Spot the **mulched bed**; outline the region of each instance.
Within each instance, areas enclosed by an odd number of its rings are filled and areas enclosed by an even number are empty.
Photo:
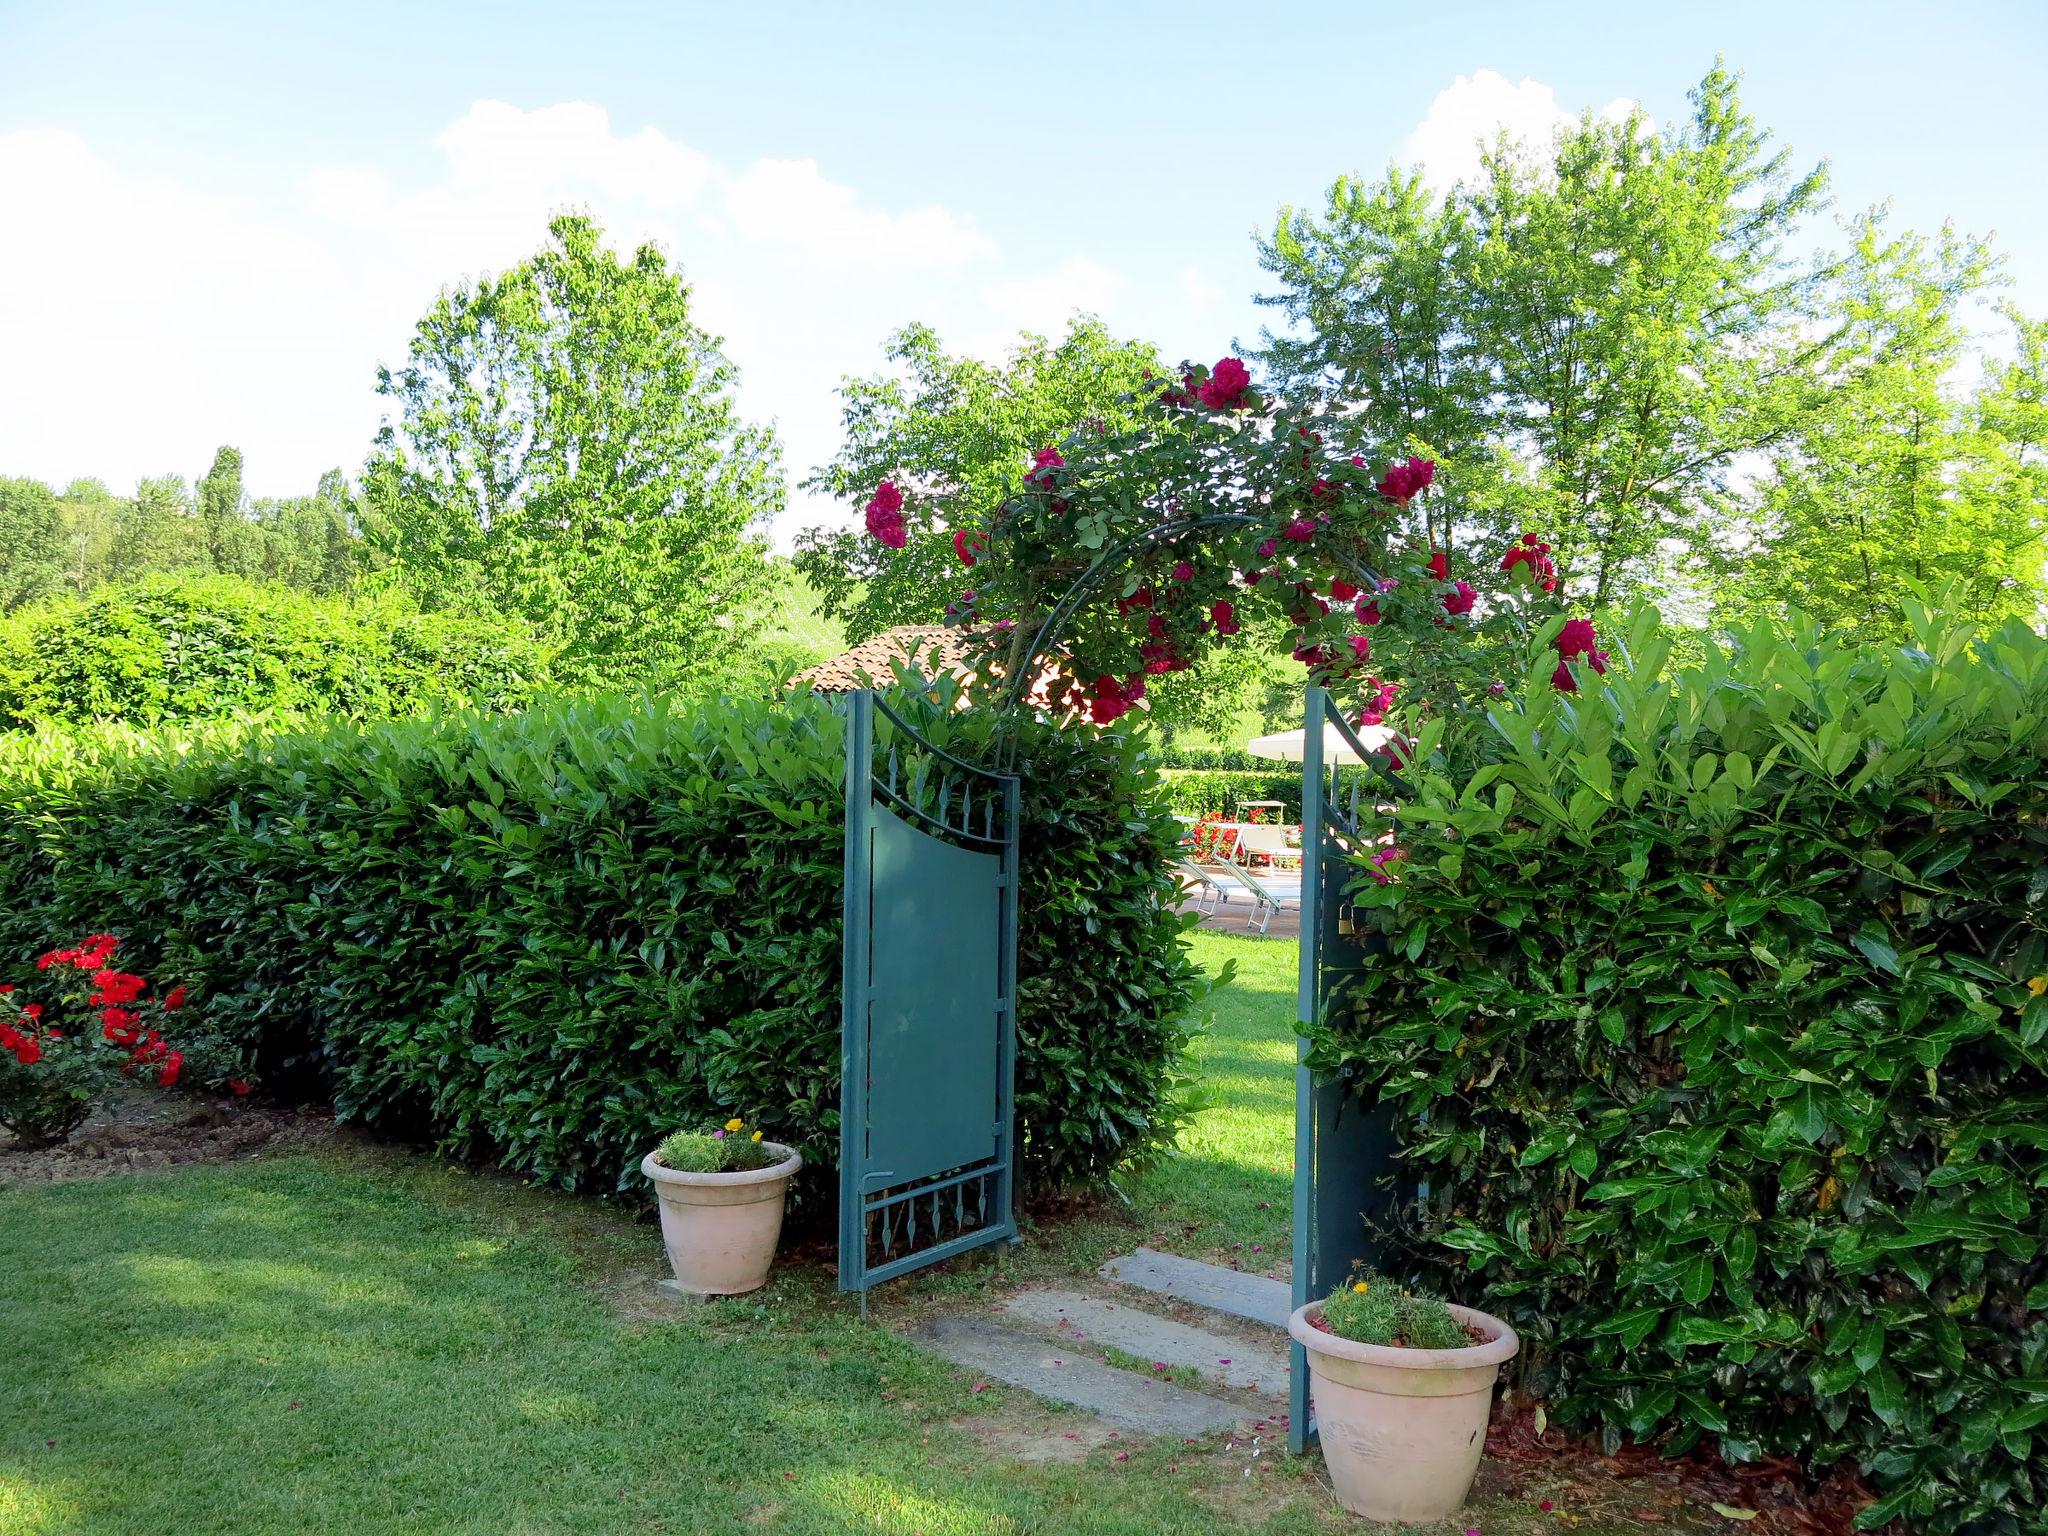
[[[21,1150],[5,1132],[0,1132],[0,1186],[59,1183],[200,1162],[226,1161],[329,1139],[336,1133],[333,1120],[323,1111],[273,1105],[253,1098],[137,1091],[101,1108],[64,1143],[35,1151]]]
[[[1631,1518],[1650,1528],[1679,1521],[1682,1506],[1721,1505],[1730,1510],[1727,1529],[1759,1536],[1850,1536],[1857,1512],[1875,1499],[1845,1467],[1815,1486],[1789,1458],[1769,1458],[1736,1466],[1701,1448],[1680,1458],[1667,1458],[1652,1447],[1626,1446],[1611,1456],[1549,1428],[1538,1434],[1533,1402],[1498,1403],[1485,1445],[1488,1458],[1518,1483],[1517,1472],[1558,1491],[1552,1501],[1569,1520],[1570,1499],[1583,1496],[1612,1516]]]

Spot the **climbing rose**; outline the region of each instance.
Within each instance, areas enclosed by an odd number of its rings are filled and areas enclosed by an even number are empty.
[[[1219,636],[1228,636],[1237,634],[1241,627],[1235,616],[1234,605],[1226,600],[1216,602],[1211,611],[1211,617]]]
[[[93,1006],[127,1004],[138,998],[146,988],[147,984],[143,977],[101,969],[91,977],[95,988],[90,1000]]]
[[[1470,612],[1476,602],[1476,593],[1472,587],[1462,579],[1455,583],[1454,591],[1444,596],[1443,605],[1448,615],[1459,616]]]
[[[1318,530],[1318,525],[1313,519],[1297,519],[1286,526],[1282,531],[1285,537],[1295,542],[1304,543],[1311,541]]]
[[[1404,504],[1413,496],[1428,488],[1433,482],[1435,471],[1435,461],[1410,457],[1404,464],[1392,465],[1375,487],[1379,494],[1389,500]]]
[[[1049,446],[1038,451],[1034,460],[1035,468],[1042,469],[1064,467],[1066,460],[1053,448]]]
[[[1444,550],[1432,550],[1428,567],[1434,577],[1440,581],[1449,580],[1448,552]]]
[[[1183,560],[1177,563],[1172,570],[1172,579],[1178,582],[1188,582],[1192,580],[1195,574],[1194,567],[1191,562]]]
[[[978,551],[986,542],[985,535],[965,529],[954,532],[952,543],[957,557],[964,566],[971,568],[976,564]]]
[[[1351,601],[1359,595],[1359,589],[1349,582],[1341,578],[1334,578],[1330,586],[1330,596],[1333,601],[1344,602]]]
[[[903,495],[892,481],[883,481],[866,508],[866,525],[870,534],[887,547],[900,550],[907,545],[907,531],[902,513]]]
[[[1369,659],[1371,640],[1368,634],[1356,634],[1346,638],[1356,663],[1362,663]]]
[[[1258,552],[1262,558],[1270,558],[1275,555],[1277,548],[1277,541],[1270,538],[1263,541],[1258,547]]]
[[[14,1048],[17,1060],[23,1065],[34,1065],[41,1057],[41,1046],[34,1038],[20,1037]]]
[[[1250,375],[1242,361],[1233,357],[1226,357],[1216,364],[1207,382],[1200,387],[1199,396],[1203,404],[1212,411],[1237,409],[1243,404],[1250,387]]]
[[[1362,597],[1355,606],[1354,613],[1359,622],[1372,627],[1382,622],[1383,616],[1378,607],[1376,598],[1366,598]]]

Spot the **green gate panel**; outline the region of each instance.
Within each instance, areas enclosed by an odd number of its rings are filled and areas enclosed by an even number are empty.
[[[997,1155],[1001,1011],[1000,961],[1003,869],[1001,857],[957,847],[912,826],[887,808],[877,807],[871,824],[872,910],[889,916],[871,932],[868,1064],[870,1069],[867,1163],[875,1176],[934,1175]]]
[[[1014,1104],[1019,780],[943,751],[870,690],[846,697],[847,776],[842,1000],[840,1288],[865,1295],[870,1286],[989,1243],[1014,1239]]]

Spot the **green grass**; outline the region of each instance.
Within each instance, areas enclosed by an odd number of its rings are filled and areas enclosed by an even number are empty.
[[[851,1312],[816,1266],[788,1266],[772,1291],[676,1321],[632,1320],[607,1307],[603,1283],[628,1256],[639,1265],[631,1294],[646,1296],[659,1246],[651,1229],[592,1206],[390,1156],[332,1151],[261,1162],[0,1193],[0,1273],[7,1275],[6,1369],[0,1372],[0,1530],[11,1536],[191,1536],[319,1531],[452,1533],[702,1531],[767,1527],[782,1532],[1210,1532],[1217,1498],[1239,1499],[1243,1455],[1179,1446],[1138,1447],[1118,1463],[1114,1441],[1073,1464],[1023,1463],[1004,1451],[1018,1412],[1044,1416],[1025,1395],[971,1380]],[[1246,1529],[1296,1534],[1327,1528],[1326,1512],[1304,1474],[1279,1468],[1273,1498]],[[1038,1435],[1064,1446],[1058,1420]]]
[[[1197,935],[1203,964],[1241,963],[1200,1057],[1220,1096],[1176,1160],[1129,1183],[1134,1206],[1080,1212],[1010,1256],[984,1253],[886,1288],[865,1325],[818,1254],[785,1254],[769,1290],[682,1315],[653,1305],[659,1237],[611,1205],[542,1192],[391,1151],[338,1145],[309,1154],[34,1189],[0,1189],[0,1534],[18,1536],[266,1536],[337,1530],[350,1536],[739,1531],[1108,1536],[1249,1531],[1281,1536],[1373,1529],[1336,1511],[1314,1457],[1292,1460],[1217,1437],[1196,1445],[1106,1438],[1096,1422],[949,1367],[889,1332],[925,1311],[1071,1269],[1143,1236],[1184,1249],[1258,1240],[1284,1258],[1291,1128],[1293,944]],[[1429,1535],[1550,1536],[1566,1526],[1534,1509],[1533,1492],[1482,1500]],[[1633,1522],[1602,1517],[1559,1488],[1585,1516],[1573,1536],[1620,1536]]]
[[[1214,996],[1215,1024],[1195,1046],[1195,1067],[1217,1102],[1194,1122],[1176,1154],[1122,1185],[1155,1244],[1198,1258],[1233,1259],[1246,1269],[1260,1270],[1286,1264],[1289,1256],[1293,1178],[1295,1030],[1299,948],[1296,942],[1197,930],[1191,934],[1196,961],[1215,975],[1227,959],[1236,961],[1236,979]]]

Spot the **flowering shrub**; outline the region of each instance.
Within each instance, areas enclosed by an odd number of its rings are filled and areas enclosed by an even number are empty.
[[[952,528],[953,547],[974,584],[948,607],[948,622],[987,632],[989,678],[1018,676],[1035,632],[1062,595],[1104,552],[1117,552],[1097,600],[1080,605],[1056,636],[1067,668],[1052,701],[1107,725],[1143,701],[1148,679],[1185,670],[1256,617],[1284,618],[1293,655],[1315,681],[1359,689],[1375,724],[1393,703],[1395,677],[1412,702],[1437,712],[1480,704],[1505,665],[1517,671],[1529,636],[1552,621],[1558,581],[1549,546],[1534,534],[1485,559],[1484,590],[1453,565],[1450,552],[1411,544],[1401,513],[1435,483],[1435,463],[1414,457],[1383,465],[1324,449],[1336,419],[1264,399],[1240,359],[1224,358],[1211,369],[1189,368],[1178,381],[1155,381],[1129,429],[1097,419],[1037,453],[1016,491],[990,512],[984,525]],[[867,510],[869,532],[888,548],[903,548],[911,509],[901,485],[882,483]],[[1575,668],[1604,666],[1584,620],[1559,647],[1559,688],[1575,687]]]
[[[187,1070],[187,1049],[171,1043],[163,1033],[187,1001],[183,986],[156,997],[145,978],[112,967],[119,938],[99,933],[78,946],[54,949],[37,958],[38,980],[27,989],[0,983],[0,1124],[25,1146],[38,1147],[62,1141],[88,1116],[95,1102],[124,1080],[174,1087]],[[235,1080],[236,1091],[246,1091],[246,1083]]]
[[[1983,637],[1914,605],[1906,648],[1863,648],[1801,622],[1755,628],[1675,669],[1654,612],[1638,615],[1612,660],[1571,627],[1532,647],[1528,667],[1482,723],[1433,721],[1417,731],[1398,862],[1364,869],[1352,899],[1387,939],[1313,1038],[1311,1065],[1392,1111],[1407,1183],[1429,1193],[1406,1210],[1404,1265],[1506,1317],[1529,1344],[1521,1369],[1557,1422],[1682,1451],[1707,1436],[1735,1461],[1780,1454],[1857,1471],[1882,1496],[1861,1518],[1932,1533],[2037,1531],[2048,1494],[2048,762],[2048,640],[2016,622]],[[1550,680],[1561,655],[1573,690]]]
[[[735,1117],[706,1131],[677,1131],[665,1139],[655,1151],[659,1162],[679,1172],[709,1173],[749,1171],[769,1167],[778,1157],[764,1148],[762,1130],[749,1130],[743,1118]]]

